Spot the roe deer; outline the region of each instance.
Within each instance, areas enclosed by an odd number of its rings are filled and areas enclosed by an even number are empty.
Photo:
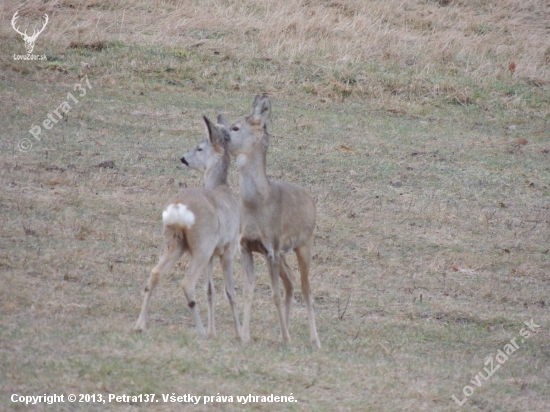
[[[321,348],[316,329],[313,303],[308,276],[311,262],[312,235],[315,227],[316,215],[315,203],[309,194],[303,189],[291,183],[269,181],[266,175],[266,156],[269,144],[269,136],[265,125],[270,116],[271,104],[267,97],[255,96],[251,114],[240,117],[229,127],[222,116],[218,116],[218,122],[229,129],[229,137],[228,147],[230,154],[236,158],[240,174],[241,212],[240,246],[245,274],[245,300],[242,335],[245,342],[250,339],[249,330],[254,282],[253,251],[263,254],[267,263],[271,284],[272,297],[277,311],[283,343],[290,343],[288,328],[294,288],[294,277],[284,255],[293,250],[296,254],[298,260],[302,291],[308,316],[311,340],[314,347]],[[285,307],[283,313],[278,280],[280,275],[285,291],[284,303]]]
[[[146,319],[152,293],[161,275],[171,268],[186,250],[192,255],[189,268],[181,284],[194,318],[198,334],[202,337],[206,336],[195,301],[195,285],[200,275],[205,271],[207,276],[206,288],[208,301],[208,334],[212,336],[216,334],[214,320],[214,291],[212,267],[214,256],[220,257],[225,284],[225,290],[232,312],[237,339],[241,339],[241,332],[235,300],[232,260],[238,243],[239,231],[239,210],[237,201],[232,195],[227,183],[227,176],[230,160],[227,148],[228,131],[225,127],[212,124],[208,118],[204,117],[208,136],[194,149],[186,153],[181,159],[182,163],[196,170],[204,172],[205,180],[205,188],[186,188],[170,199],[163,212],[164,242],[159,262],[152,270],[145,293],[140,315],[135,326],[136,332],[146,328]]]

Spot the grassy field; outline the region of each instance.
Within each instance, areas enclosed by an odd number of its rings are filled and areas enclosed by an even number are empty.
[[[66,0],[0,4],[0,279],[0,410],[28,410],[23,404],[10,402],[11,395],[78,394],[124,395],[155,394],[158,402],[64,403],[34,405],[33,410],[107,410],[486,411],[550,411],[550,92],[549,2],[509,0],[496,1],[288,1],[275,4],[255,0],[155,1]],[[305,309],[298,289],[290,327],[292,345],[282,347],[265,264],[256,257],[256,285],[250,344],[237,342],[218,264],[215,269],[218,338],[203,341],[198,338],[179,283],[189,260],[185,259],[162,279],[153,296],[147,331],[138,335],[131,330],[139,314],[144,286],[157,259],[162,239],[161,213],[164,202],[182,187],[202,186],[202,176],[182,166],[178,158],[205,136],[201,115],[223,114],[229,122],[249,110],[255,93],[267,93],[272,103],[268,173],[272,179],[290,181],[307,188],[316,200],[318,213],[311,278],[322,350],[311,349]],[[34,54],[47,55],[47,61],[13,60],[26,49],[9,22],[18,9],[21,28],[36,26],[45,12],[50,22],[37,39]],[[192,404],[164,402],[161,395],[234,396],[234,401]],[[238,403],[236,395],[293,395],[297,403]],[[239,256],[235,257],[235,273],[241,316],[243,282]],[[490,357],[499,368],[487,381],[479,378]],[[197,294],[199,310],[206,317],[206,297],[201,284]],[[72,106],[60,121],[54,113],[65,99]],[[503,363],[497,352],[510,350],[511,339],[519,346]],[[238,194],[238,177],[234,163],[230,172],[231,185]],[[40,141],[28,133],[33,125],[41,125]],[[527,338],[525,321],[541,326]],[[49,114],[57,121],[49,131],[42,124]]]

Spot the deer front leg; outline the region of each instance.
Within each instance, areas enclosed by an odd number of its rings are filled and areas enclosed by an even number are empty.
[[[294,298],[294,278],[292,270],[286,260],[285,256],[281,254],[281,258],[279,272],[280,276],[282,280],[285,291],[285,295],[284,299],[285,303],[285,310],[284,312],[286,325],[288,329],[290,326],[290,314],[292,305]]]
[[[206,290],[208,305],[208,324],[207,328],[208,332],[208,336],[212,337],[216,336],[215,322],[214,315],[215,291],[213,280],[213,257],[208,264],[206,268]]]
[[[235,328],[236,337],[238,340],[242,340],[242,334],[238,314],[236,303],[236,296],[234,284],[232,260],[234,248],[228,248],[222,256],[221,254],[220,260],[221,262],[225,285],[225,292],[229,302],[234,322]]]
[[[242,332],[242,336],[243,342],[248,342],[250,339],[250,324],[252,304],[254,289],[254,267],[252,251],[241,244],[241,255],[244,272],[244,310]]]
[[[290,343],[290,337],[282,307],[281,306],[281,299],[279,287],[279,277],[280,259],[280,255],[269,250],[266,257],[271,284],[272,297],[276,308],[281,331],[281,335],[282,341],[285,345]]]

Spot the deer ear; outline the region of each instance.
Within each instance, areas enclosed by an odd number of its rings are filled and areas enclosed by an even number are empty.
[[[205,127],[207,136],[207,139],[210,145],[214,145],[212,144],[214,143],[212,138],[213,130],[215,127],[212,123],[207,117],[203,115],[203,119],[205,123]]]
[[[206,116],[202,116],[205,123],[207,135],[207,139],[211,146],[223,146],[223,138],[222,134],[217,126],[210,121]]]
[[[260,123],[260,127],[264,127],[267,121],[270,117],[271,108],[271,104],[268,98],[260,95],[256,95],[253,103],[252,110],[252,115],[254,120]]]
[[[229,127],[226,121],[222,115],[220,114],[218,114],[217,119],[217,123],[223,125],[223,126],[228,128]]]

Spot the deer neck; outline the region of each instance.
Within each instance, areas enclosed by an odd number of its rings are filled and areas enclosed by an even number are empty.
[[[270,193],[270,184],[266,174],[266,153],[260,152],[256,152],[251,154],[240,154],[237,158],[237,162],[240,174],[239,184],[240,183],[241,198],[245,204],[255,204],[260,203],[268,198]]]
[[[205,188],[211,190],[212,190],[219,186],[223,185],[227,186],[227,178],[230,161],[229,153],[225,150],[220,160],[216,162],[210,167],[206,170],[205,175]]]

